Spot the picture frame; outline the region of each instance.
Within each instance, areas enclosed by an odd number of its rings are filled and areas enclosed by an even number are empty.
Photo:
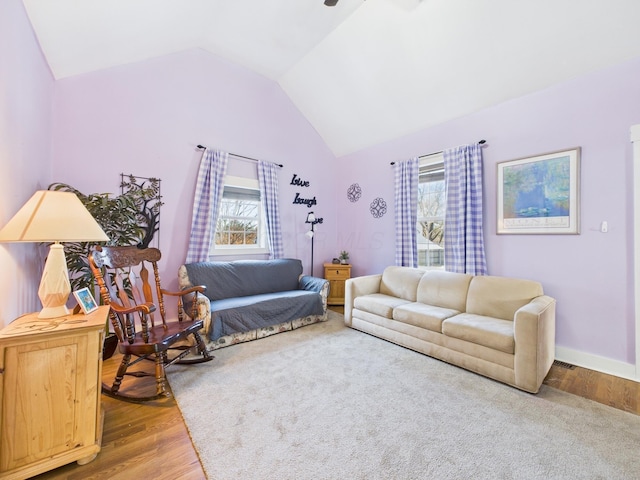
[[[88,314],[98,309],[98,306],[93,296],[87,287],[74,291],[73,294],[82,310],[84,314]]]
[[[580,196],[580,147],[498,163],[497,168],[497,234],[579,234]]]

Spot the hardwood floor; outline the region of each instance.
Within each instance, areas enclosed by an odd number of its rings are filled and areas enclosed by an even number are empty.
[[[102,450],[95,460],[83,466],[73,463],[32,478],[40,480],[81,480],[98,479],[129,480],[135,478],[198,480],[206,478],[178,407],[172,398],[140,405],[113,399],[102,395],[105,415]],[[545,380],[546,385],[608,405],[635,414],[640,414],[640,383],[577,367],[569,368],[560,364],[554,364]],[[120,359],[116,356],[103,363],[103,377],[106,382],[111,382]],[[153,387],[153,379],[144,379],[150,383],[144,388]],[[341,314],[341,307],[330,307]],[[123,388],[134,388],[123,382]]]
[[[32,478],[40,480],[93,480],[104,479],[117,480],[146,479],[201,480],[206,478],[197,454],[192,444],[180,411],[174,399],[170,398],[141,404],[137,404],[111,398],[103,394],[102,399],[105,416],[101,451],[93,461],[83,466],[73,463]],[[122,385],[123,392],[132,393],[143,391],[152,394],[155,390],[154,377],[139,379],[125,378]],[[118,354],[103,363],[103,381],[110,386],[122,356]]]
[[[614,376],[579,367],[567,368],[555,362],[545,380],[544,384],[566,392],[586,398],[633,414],[640,415],[640,383]]]

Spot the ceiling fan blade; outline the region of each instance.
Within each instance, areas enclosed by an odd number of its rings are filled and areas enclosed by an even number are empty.
[[[325,0],[324,3],[325,6],[334,6],[336,5],[338,0]]]

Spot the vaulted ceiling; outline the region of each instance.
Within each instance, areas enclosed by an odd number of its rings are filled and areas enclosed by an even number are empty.
[[[605,67],[640,57],[640,0],[339,0],[336,6],[328,7],[318,0],[23,0],[44,55],[57,79],[199,47],[244,66],[280,84],[282,88],[337,156],[393,139]]]

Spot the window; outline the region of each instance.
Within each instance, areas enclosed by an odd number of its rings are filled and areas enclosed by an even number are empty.
[[[444,223],[446,204],[445,195],[444,164],[442,154],[434,154],[421,160],[419,170],[417,236],[418,266],[425,268],[444,268]]]
[[[215,230],[214,244],[211,251],[211,255],[235,255],[263,253],[268,253],[265,244],[262,208],[258,180],[238,177],[226,177],[223,194]]]

